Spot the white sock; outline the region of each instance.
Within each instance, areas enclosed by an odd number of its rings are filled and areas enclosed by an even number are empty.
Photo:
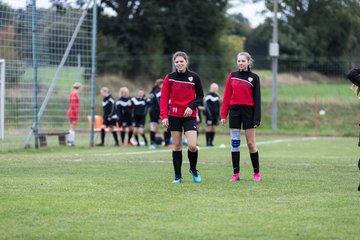
[[[74,143],[75,139],[75,132],[73,130],[69,130],[69,139],[68,139],[70,143]]]

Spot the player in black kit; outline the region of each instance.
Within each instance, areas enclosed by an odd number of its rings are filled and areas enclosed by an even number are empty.
[[[97,146],[104,146],[105,133],[105,129],[108,128],[110,132],[112,132],[115,142],[115,146],[119,146],[117,135],[117,134],[114,130],[114,129],[116,125],[116,117],[117,119],[115,108],[115,104],[114,100],[110,94],[110,92],[108,88],[104,87],[100,89],[100,94],[103,98],[103,104],[102,102],[103,110],[103,123],[101,127],[101,143],[97,144]]]
[[[150,147],[151,149],[155,149],[157,148],[156,139],[156,134],[160,118],[160,100],[161,90],[163,83],[163,79],[160,79],[156,80],[153,88],[150,93],[150,106],[149,110],[150,120],[150,143],[151,141]]]
[[[117,114],[119,118],[119,125],[121,128],[121,133],[120,131],[121,139],[121,145],[125,147],[125,135],[127,131],[128,133],[128,145],[132,145],[131,140],[133,132],[132,127],[132,114],[133,108],[132,104],[131,99],[129,96],[129,91],[127,87],[121,87],[119,91],[119,98],[116,102],[116,106]]]
[[[209,146],[214,146],[213,143],[214,138],[215,134],[215,126],[217,126],[219,121],[220,115],[220,99],[218,93],[219,89],[218,84],[214,83],[213,82],[210,86],[209,92],[207,96],[204,99],[205,112],[207,129],[206,132],[206,145]]]
[[[139,134],[143,137],[145,145],[146,147],[148,144],[147,139],[144,133],[145,121],[148,107],[149,103],[148,99],[145,97],[145,93],[144,90],[140,89],[138,91],[138,97],[133,97],[131,100],[133,107],[133,121],[132,126],[134,131],[134,135],[137,143],[137,146],[140,146],[139,138],[138,134]]]

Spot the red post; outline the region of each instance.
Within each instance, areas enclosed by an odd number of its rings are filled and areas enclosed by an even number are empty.
[[[314,93],[314,123],[315,137],[318,137],[318,116],[317,101],[317,95],[318,94]]]

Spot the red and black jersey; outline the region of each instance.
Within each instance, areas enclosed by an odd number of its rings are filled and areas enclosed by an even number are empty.
[[[202,103],[204,95],[203,90],[199,76],[194,72],[188,70],[182,74],[176,71],[166,75],[162,88],[160,102],[160,115],[161,119],[165,119],[169,116],[179,117],[183,117],[186,108],[188,107],[194,110],[191,117],[196,117],[197,111],[197,107]]]
[[[347,78],[355,85],[359,87],[360,87],[360,68],[356,68],[352,69],[347,75]]]
[[[254,124],[260,124],[261,118],[261,103],[260,84],[260,80],[258,76],[254,73],[250,71],[242,71],[238,70],[229,74],[226,84],[223,100],[221,111],[221,117],[226,119],[228,113],[231,106],[241,105],[245,105],[250,106],[254,108]]]

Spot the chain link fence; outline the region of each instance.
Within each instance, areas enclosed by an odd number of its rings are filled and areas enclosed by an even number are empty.
[[[80,95],[80,105],[79,123],[77,127],[77,145],[88,146],[90,141],[88,116],[91,110],[91,75],[92,15],[89,6],[80,6],[70,0],[66,7],[59,5],[42,5],[37,3],[35,12],[31,0],[0,0],[0,80],[5,92],[0,92],[0,151],[23,148],[34,123],[35,85],[34,57],[36,55],[38,87],[37,85],[38,108],[44,107],[39,123],[39,132],[67,132],[69,128],[67,113],[72,85],[79,81],[83,86]],[[360,63],[359,59],[336,58],[332,59],[320,58],[307,59],[281,56],[279,60],[278,133],[314,135],[315,117],[317,117],[320,135],[336,135],[357,136],[356,119],[360,112],[360,104],[350,89],[350,84],[344,79],[344,74],[355,63]],[[117,93],[120,87],[127,86],[134,97],[138,88],[144,88],[148,93],[155,79],[162,78],[172,69],[171,56],[167,55],[122,57],[116,52],[103,56],[101,51],[98,56],[98,79],[96,92],[104,85],[113,90],[113,97],[117,99]],[[204,89],[206,93],[211,82],[217,82],[220,86],[220,95],[222,95],[227,75],[231,71],[236,69],[235,56],[195,56],[190,53],[190,68],[200,74]],[[271,58],[262,56],[253,56],[255,60],[254,72],[260,74],[262,85],[262,126],[257,130],[261,133],[271,133],[271,63]],[[34,56],[33,33],[33,15],[36,21],[36,51]],[[142,76],[124,77],[124,72],[133,73],[131,69],[142,71]],[[58,138],[49,136],[47,142],[49,146],[58,146]],[[101,97],[96,95],[96,113],[101,114]],[[142,61],[147,67],[139,70],[136,65]],[[228,128],[219,128],[219,132],[228,133]],[[29,140],[30,147],[34,146],[34,137]],[[325,114],[319,115],[315,110],[324,110]],[[204,131],[205,127],[203,123],[200,130]],[[219,69],[214,69],[218,62]],[[1,66],[5,66],[3,72]]]
[[[44,110],[39,120],[39,131],[68,131],[69,127],[66,113],[69,106],[69,95],[74,82],[79,82],[83,85],[80,97],[81,106],[79,131],[88,131],[87,116],[90,112],[90,104],[92,17],[89,6],[79,6],[71,3],[65,8],[58,6],[44,5],[43,1],[17,0],[0,0],[0,57],[5,63],[5,94],[1,98],[4,103],[4,135],[0,143],[0,149],[21,148],[24,144],[28,135],[34,125],[34,83],[35,75],[37,79],[37,88],[38,108]],[[56,142],[59,140],[51,137],[47,140]],[[35,60],[37,67],[36,73],[34,66]],[[30,147],[34,142],[32,137]],[[71,51],[66,53],[67,48]]]

